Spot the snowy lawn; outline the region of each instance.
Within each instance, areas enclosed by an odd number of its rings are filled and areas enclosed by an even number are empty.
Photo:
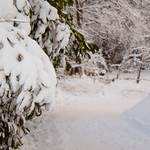
[[[59,80],[56,92],[56,99],[53,108],[51,112],[44,112],[39,118],[35,118],[33,122],[28,122],[27,124],[31,130],[30,134],[23,138],[24,146],[19,149],[24,150],[150,150],[150,133],[148,128],[144,129],[144,126],[140,126],[132,122],[130,117],[124,113],[123,114],[124,110],[131,108],[147,96],[150,92],[150,81],[142,80],[138,85],[133,79],[132,81],[126,80],[117,80],[109,84],[105,84],[87,77],[81,78],[76,78],[68,77],[68,79]]]

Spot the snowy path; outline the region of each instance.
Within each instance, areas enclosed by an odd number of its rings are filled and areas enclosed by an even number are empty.
[[[93,82],[93,80],[88,78],[83,79],[71,79],[60,81],[57,88],[56,101],[53,110],[50,112],[46,112],[39,118],[35,119],[33,123],[29,123],[32,134],[23,139],[25,144],[20,150],[150,150],[150,137],[149,133],[145,133],[139,129],[138,130],[133,126],[129,124],[120,117],[121,113],[126,109],[130,108],[147,96],[150,90],[149,82],[142,82],[138,85],[133,82],[135,81],[116,81],[113,83],[105,85],[101,83],[97,82]]]

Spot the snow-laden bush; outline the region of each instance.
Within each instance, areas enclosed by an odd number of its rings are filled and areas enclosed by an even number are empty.
[[[62,23],[59,21],[59,17],[57,13],[57,9],[52,6],[46,1],[39,1],[29,0],[32,10],[31,21],[31,28],[32,28],[30,36],[38,42],[41,47],[47,54],[48,55],[55,66],[59,66],[62,58],[65,53],[65,48],[69,40],[70,33],[70,29],[69,28],[66,24]],[[63,52],[62,50],[63,48]]]
[[[29,35],[32,29],[30,23],[30,19],[29,14],[31,15],[32,11],[31,10],[31,1],[23,0],[8,0],[4,1],[0,0],[0,114],[0,149],[9,149],[9,147],[16,148],[22,145],[21,138],[24,134],[29,132],[25,125],[26,120],[31,119],[35,116],[40,116],[42,112],[41,107],[45,107],[46,110],[50,110],[52,106],[55,97],[56,75],[52,64],[49,59],[49,58],[41,48]],[[56,41],[61,40],[61,24],[57,28]],[[38,0],[33,2],[43,4],[47,1]],[[52,17],[57,18],[58,16],[56,10]],[[47,8],[52,8],[48,3],[47,4]],[[37,34],[40,37],[39,29]],[[54,34],[51,29],[51,34]],[[42,12],[40,17],[42,18]],[[46,16],[43,14],[44,18]]]
[[[13,146],[13,145],[16,140],[19,142],[20,134],[20,128],[24,130],[23,124],[25,120],[35,115],[40,115],[41,111],[40,107],[44,105],[47,110],[51,108],[54,98],[56,81],[56,77],[54,69],[52,65],[47,56],[36,42],[29,37],[23,30],[18,29],[7,23],[0,23],[0,93],[1,101],[0,99],[1,113],[0,127],[1,129],[1,136],[2,146],[7,145],[15,148],[18,143]],[[19,116],[22,120],[18,119]]]
[[[108,69],[105,59],[103,58],[101,50],[98,50],[100,51],[94,54],[91,53],[91,59],[88,61],[83,63],[83,65],[84,67],[83,66],[86,75],[91,76],[105,75],[107,70],[108,70]]]
[[[94,44],[93,44],[86,42],[84,36],[77,30],[72,22],[73,22],[73,15],[69,14],[68,13],[64,11],[65,7],[73,5],[73,1],[67,0],[58,1],[60,0],[53,1],[53,0],[44,1],[40,0],[40,1],[29,0],[29,3],[31,6],[32,13],[31,18],[31,30],[30,37],[31,37],[37,41],[41,47],[46,53],[50,58],[55,68],[62,67],[62,68],[66,68],[66,70],[70,70],[71,67],[73,67],[72,64],[67,61],[67,58],[71,56],[76,63],[77,63],[78,59],[82,59],[82,58],[86,57],[90,58],[90,52],[94,53],[99,50],[99,47]],[[56,7],[58,10],[58,15],[57,12]],[[56,8],[52,7],[55,6]],[[50,3],[51,5],[48,4]]]
[[[73,22],[73,20],[74,16],[70,13],[68,13],[67,8],[73,6],[74,1],[72,0],[46,0],[53,6],[48,9],[44,9],[45,13],[41,14],[46,14],[44,19],[39,17],[41,13],[41,11],[35,11],[33,12],[34,16],[33,14],[31,21],[33,19],[32,25],[33,27],[31,34],[39,43],[42,43],[43,50],[49,55],[54,65],[57,69],[61,67],[66,69],[66,71],[71,70],[72,64],[73,62],[71,63],[67,61],[70,57],[74,59],[71,60],[75,62],[77,63],[78,59],[82,59],[86,57],[90,58],[90,52],[94,53],[99,50],[99,47],[92,43],[87,42],[84,37],[78,29],[77,30]],[[38,37],[34,37],[35,33],[40,29],[36,26],[39,24],[45,27],[43,31],[42,29],[42,33],[38,34]],[[58,17],[50,19],[52,14],[56,13],[56,9],[54,7],[56,7],[58,12],[59,17],[59,21],[58,22]],[[42,4],[31,5],[33,9],[36,5],[40,6],[40,10],[41,8],[43,13],[43,8],[44,8],[43,4]],[[47,6],[47,1],[43,3]],[[51,23],[48,26],[47,22]],[[35,21],[34,18],[38,18]],[[69,44],[66,46],[67,42]],[[53,31],[52,33],[50,32]]]
[[[8,96],[19,91],[20,86],[21,88],[21,92],[20,92],[16,102],[18,104],[17,111],[18,113],[22,113],[23,108],[28,106],[31,98],[32,98],[34,103],[39,103],[42,99],[41,105],[45,103],[48,103],[52,100],[48,101],[49,97],[54,97],[52,96],[51,96],[50,91],[53,91],[53,86],[57,85],[56,84],[56,79],[54,70],[51,63],[50,63],[49,59],[36,42],[29,37],[28,37],[26,33],[21,30],[15,28],[7,23],[1,23],[0,26],[0,37],[1,49],[0,54],[1,60],[0,58],[1,80],[1,85],[0,92],[1,96],[6,95],[6,93],[9,93]],[[32,107],[31,110],[32,112]]]
[[[78,60],[83,62],[81,63],[79,62],[78,64],[72,61],[72,58],[67,58],[69,63],[72,67],[69,73],[70,75],[79,74],[81,77],[84,74],[88,76],[94,76],[105,75],[108,70],[108,69],[105,59],[103,58],[101,50],[99,50],[99,52],[94,53],[96,54],[90,53],[90,55],[91,59],[85,58],[84,61],[80,60]]]

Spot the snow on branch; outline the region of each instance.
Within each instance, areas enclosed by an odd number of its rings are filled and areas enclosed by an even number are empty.
[[[11,19],[9,20],[0,20],[0,24],[2,22],[15,22],[26,23],[30,23],[30,21],[17,19]]]
[[[46,1],[39,1],[35,2],[32,0],[30,0],[31,7],[34,8],[34,14],[31,18],[32,26],[32,31],[31,36],[35,39],[36,39],[39,44],[46,52],[50,57],[51,59],[52,60],[59,55],[60,48],[61,49],[65,49],[69,41],[70,33],[70,28],[66,24],[62,23],[59,21],[59,17],[57,13],[57,9],[52,6]]]
[[[43,51],[36,42],[29,37],[24,31],[16,28],[9,24],[5,22],[6,23],[0,23],[0,86],[0,96],[3,98],[7,97],[9,98],[14,95],[18,95],[16,100],[13,98],[14,104],[14,108],[16,108],[16,114],[20,114],[26,110],[26,114],[29,115],[33,110],[36,102],[40,105],[46,105],[46,109],[50,109],[54,99],[56,81],[56,77],[54,69],[49,59]]]

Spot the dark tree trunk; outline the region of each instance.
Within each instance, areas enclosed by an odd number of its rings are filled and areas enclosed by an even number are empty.
[[[78,27],[81,28],[82,28],[83,14],[83,7],[84,3],[88,2],[87,1],[87,0],[82,1],[82,2],[79,0],[75,0],[76,9],[77,23]]]
[[[139,83],[140,79],[141,72],[143,64],[142,62],[138,71],[138,75],[137,78],[136,83]]]
[[[81,23],[80,12],[80,8],[78,0],[75,0],[76,8],[77,21],[77,25],[81,28]]]

